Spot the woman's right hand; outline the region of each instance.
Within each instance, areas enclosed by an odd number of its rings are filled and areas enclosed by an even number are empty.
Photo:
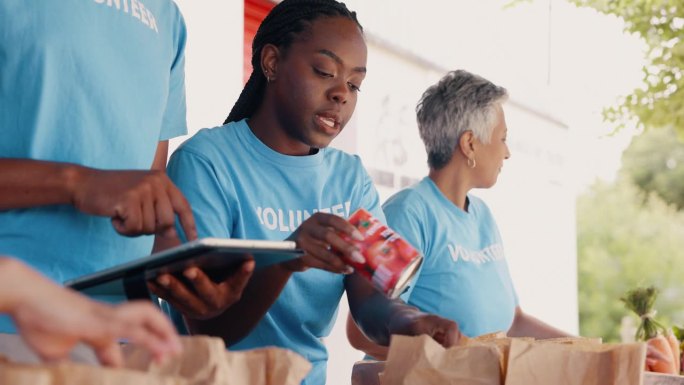
[[[344,239],[340,234],[344,234],[353,239],[363,241],[363,236],[354,226],[344,219],[336,215],[318,212],[314,214],[302,223],[288,239],[296,242],[298,248],[305,252],[304,257],[283,263],[282,266],[293,271],[302,271],[308,268],[317,268],[329,271],[334,273],[349,274],[353,272],[353,268],[344,259],[358,263],[364,263],[365,259],[356,246]]]
[[[255,263],[252,258],[242,263],[240,267],[222,281],[214,282],[203,270],[196,267],[190,267],[183,271],[185,283],[171,274],[162,274],[153,281],[148,281],[148,288],[156,295],[165,300],[185,316],[197,320],[206,320],[211,319],[223,313],[231,306],[240,300],[243,292],[251,277],[255,268]]]

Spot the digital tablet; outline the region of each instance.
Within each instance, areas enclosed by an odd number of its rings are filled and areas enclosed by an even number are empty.
[[[149,298],[146,281],[154,278],[163,273],[179,273],[189,267],[199,267],[216,282],[223,280],[235,271],[246,260],[251,258],[255,259],[255,270],[271,265],[300,257],[304,253],[291,241],[274,241],[239,239],[203,238],[157,253],[65,282],[63,285],[91,296],[120,296],[125,295],[130,299]]]

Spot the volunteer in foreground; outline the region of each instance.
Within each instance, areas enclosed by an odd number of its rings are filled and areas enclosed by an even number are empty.
[[[358,250],[337,234],[357,235],[353,226],[344,219],[358,208],[364,208],[384,221],[377,193],[359,158],[328,146],[350,120],[366,75],[367,49],[362,29],[353,12],[335,0],[286,0],[275,6],[259,27],[253,43],[253,73],[223,126],[201,131],[181,146],[170,159],[168,173],[192,205],[199,236],[208,236],[275,240],[292,239],[307,253],[303,258],[254,272],[240,300],[226,311],[221,292],[200,270],[190,279],[194,287],[188,288],[172,277],[154,290],[185,314],[185,319],[192,332],[221,336],[234,350],[276,346],[292,349],[312,362],[314,367],[304,383],[321,385],[326,382],[327,351],[322,339],[330,333],[341,297],[346,290],[353,316],[369,336],[378,343],[387,344],[391,333],[411,335],[428,334],[446,347],[457,342],[459,335],[455,322],[422,312],[399,301],[390,301],[350,268],[345,261],[363,259]]]

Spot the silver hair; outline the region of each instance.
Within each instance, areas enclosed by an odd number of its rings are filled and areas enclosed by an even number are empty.
[[[493,130],[497,123],[497,106],[506,101],[508,94],[506,89],[496,85],[486,79],[463,70],[450,71],[436,84],[428,88],[422,96],[416,108],[418,126],[420,135],[425,145],[428,156],[428,165],[434,169],[439,169],[445,166],[451,159],[461,137],[466,131],[472,131],[474,136],[483,143],[489,143]]]

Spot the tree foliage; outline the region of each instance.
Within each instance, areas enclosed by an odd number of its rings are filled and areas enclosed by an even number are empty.
[[[649,128],[673,127],[684,137],[684,2],[680,0],[569,0],[576,5],[593,8],[602,13],[616,16],[624,20],[626,32],[637,34],[647,43],[647,64],[643,68],[643,86],[624,97],[621,104],[604,110],[604,114],[607,119],[622,124],[626,121],[634,119],[643,127]]]
[[[680,136],[684,138],[684,1],[680,0],[566,0],[578,6],[593,8],[599,12],[621,18],[625,23],[625,31],[638,36],[647,44],[646,63],[643,68],[643,84],[629,95],[623,97],[619,104],[604,110],[605,118],[618,124],[618,128],[623,127],[627,121],[634,121],[643,128],[675,127]],[[505,7],[510,7],[535,0],[510,0]],[[610,47],[606,47],[606,54],[610,54]]]
[[[619,341],[619,331],[622,318],[630,313],[619,300],[627,291],[636,287],[653,285],[659,288],[661,293],[655,305],[658,312],[658,319],[665,325],[684,325],[684,306],[681,300],[684,296],[684,214],[664,202],[655,194],[644,196],[628,179],[622,179],[615,183],[598,183],[579,198],[577,203],[579,304],[580,312],[580,330],[582,335],[603,337],[607,341]]]
[[[622,155],[622,172],[642,190],[644,197],[654,192],[667,203],[673,205],[679,210],[684,209],[684,144],[677,139],[677,135],[672,128],[658,130],[649,130],[633,138],[631,143]]]

